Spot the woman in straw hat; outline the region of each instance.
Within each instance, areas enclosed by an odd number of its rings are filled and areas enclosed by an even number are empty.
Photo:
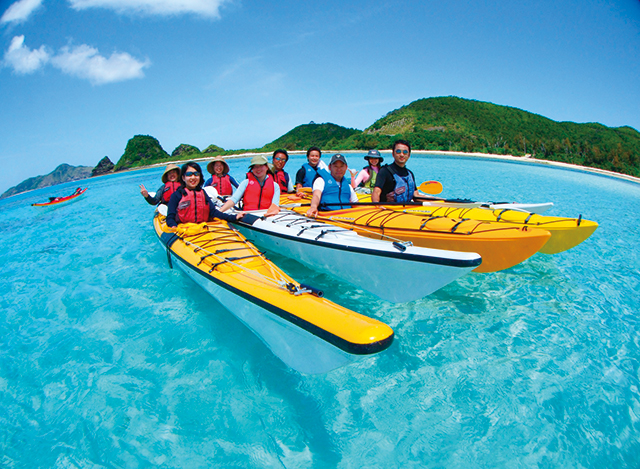
[[[269,169],[267,158],[262,155],[256,155],[251,160],[247,177],[234,192],[232,196],[223,204],[220,210],[224,212],[238,203],[243,200],[243,210],[277,209],[280,199],[280,187],[275,181]]]
[[[207,169],[211,176],[204,184],[205,187],[210,186],[214,187],[217,191],[219,195],[226,196],[233,194],[234,189],[238,187],[238,183],[229,173],[229,166],[222,156],[217,156],[207,165]]]
[[[140,184],[141,194],[150,205],[157,205],[161,203],[167,204],[171,196],[181,185],[179,181],[180,168],[174,164],[169,164],[166,168],[161,178],[163,184],[156,192],[154,196],[151,196],[143,184]]]

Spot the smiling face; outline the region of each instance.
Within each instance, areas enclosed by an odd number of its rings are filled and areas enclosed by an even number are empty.
[[[174,182],[178,181],[179,177],[179,171],[176,169],[172,170],[167,173],[167,180],[170,182]]]
[[[321,155],[319,151],[314,150],[309,153],[308,157],[308,161],[311,166],[315,168],[318,164],[321,158]]]
[[[225,168],[224,162],[216,161],[213,166],[214,172],[217,176],[219,176],[223,175]]]
[[[336,181],[340,182],[344,176],[347,170],[347,165],[340,161],[336,161],[329,166],[329,169],[332,176]]]
[[[405,166],[410,157],[410,150],[408,146],[403,144],[396,144],[393,150],[393,157],[397,165],[401,167]]]
[[[188,166],[182,178],[184,182],[187,189],[193,190],[197,187],[200,182],[200,175],[196,168]]]
[[[368,159],[370,166],[375,167],[379,166],[380,162],[380,159],[378,158],[374,158],[372,157]]]
[[[265,179],[268,169],[268,165],[253,165],[251,169],[252,174],[259,180],[261,181]]]
[[[274,167],[277,171],[283,170],[284,166],[285,166],[287,161],[287,157],[285,154],[281,153],[277,153],[277,154],[273,156],[272,163]]]

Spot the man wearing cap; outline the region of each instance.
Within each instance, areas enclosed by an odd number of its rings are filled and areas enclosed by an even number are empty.
[[[394,162],[381,168],[377,176],[376,182],[371,197],[372,202],[408,202],[418,195],[416,188],[415,179],[413,173],[406,168],[406,164],[410,157],[411,151],[409,142],[405,140],[396,140],[392,147]]]
[[[288,161],[288,154],[286,150],[282,149],[278,149],[273,152],[271,169],[275,180],[279,185],[281,192],[294,192],[293,182],[288,173],[284,172],[284,167]]]
[[[252,157],[249,168],[250,170],[247,174],[247,179],[241,182],[230,198],[223,204],[220,210],[223,212],[237,204],[242,200],[243,202],[243,210],[254,210],[269,209],[273,203],[278,206],[280,199],[280,187],[275,182],[272,176],[269,172],[268,162],[266,157],[262,155]]]
[[[150,196],[147,190],[143,184],[140,184],[141,194],[150,205],[157,205],[161,203],[167,204],[171,196],[181,185],[179,181],[180,168],[174,164],[169,164],[166,168],[161,178],[163,184],[156,192],[154,196]]]
[[[321,177],[316,178],[313,184],[312,197],[311,205],[306,214],[307,217],[313,217],[317,216],[319,207],[325,210],[338,210],[342,208],[350,208],[350,204],[358,202],[358,198],[349,182],[345,177],[348,167],[347,162],[344,156],[340,154],[332,155],[329,166],[329,170],[330,174],[321,174]]]
[[[361,185],[370,191],[374,189],[377,177],[383,158],[377,149],[373,149],[368,151],[368,154],[363,158],[368,161],[368,165],[363,168],[352,181],[352,187],[356,188]]]
[[[215,188],[219,195],[226,196],[232,194],[234,190],[239,185],[235,179],[229,174],[229,166],[222,156],[217,156],[207,165],[207,169],[211,176],[204,184],[204,187],[211,186]]]

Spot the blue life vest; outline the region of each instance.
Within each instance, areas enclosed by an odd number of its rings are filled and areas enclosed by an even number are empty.
[[[321,174],[325,182],[325,186],[320,201],[320,206],[322,210],[339,210],[345,208],[350,208],[350,184],[344,176],[340,185],[331,175],[325,171],[325,174]],[[325,204],[342,204],[340,205],[327,205]]]
[[[318,167],[314,168],[310,166],[308,162],[301,165],[305,170],[305,176],[302,185],[304,187],[313,187],[313,182],[318,175],[322,176],[324,179],[326,175],[330,176],[330,173],[323,169],[319,169]]]
[[[387,166],[389,170],[393,176],[396,183],[394,191],[395,197],[395,201],[398,202],[403,203],[412,201],[416,188],[414,179],[412,173],[408,170],[407,176],[403,177],[399,176],[394,168],[391,165]]]

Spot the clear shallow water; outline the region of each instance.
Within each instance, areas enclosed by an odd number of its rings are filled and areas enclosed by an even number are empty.
[[[139,195],[138,183],[156,190],[162,168],[88,180],[89,190],[78,202],[41,212],[28,205],[72,192],[77,183],[43,189],[0,201],[0,292],[0,467],[368,467],[637,467],[640,460],[640,358],[638,222],[639,185],[596,175],[547,167],[462,158],[413,156],[409,164],[419,180],[436,179],[444,183],[446,196],[556,203],[549,215],[578,216],[601,223],[594,236],[570,251],[552,256],[539,254],[508,271],[468,275],[423,300],[394,306],[323,274],[316,274],[285,258],[272,258],[297,279],[321,288],[330,299],[391,324],[397,336],[389,351],[324,375],[307,376],[288,369],[237,319],[178,270],[171,270],[151,228],[152,209]],[[249,160],[231,162],[232,174],[240,178]],[[304,160],[295,156],[286,167],[292,174]],[[360,168],[365,160],[348,154],[352,167]]]

